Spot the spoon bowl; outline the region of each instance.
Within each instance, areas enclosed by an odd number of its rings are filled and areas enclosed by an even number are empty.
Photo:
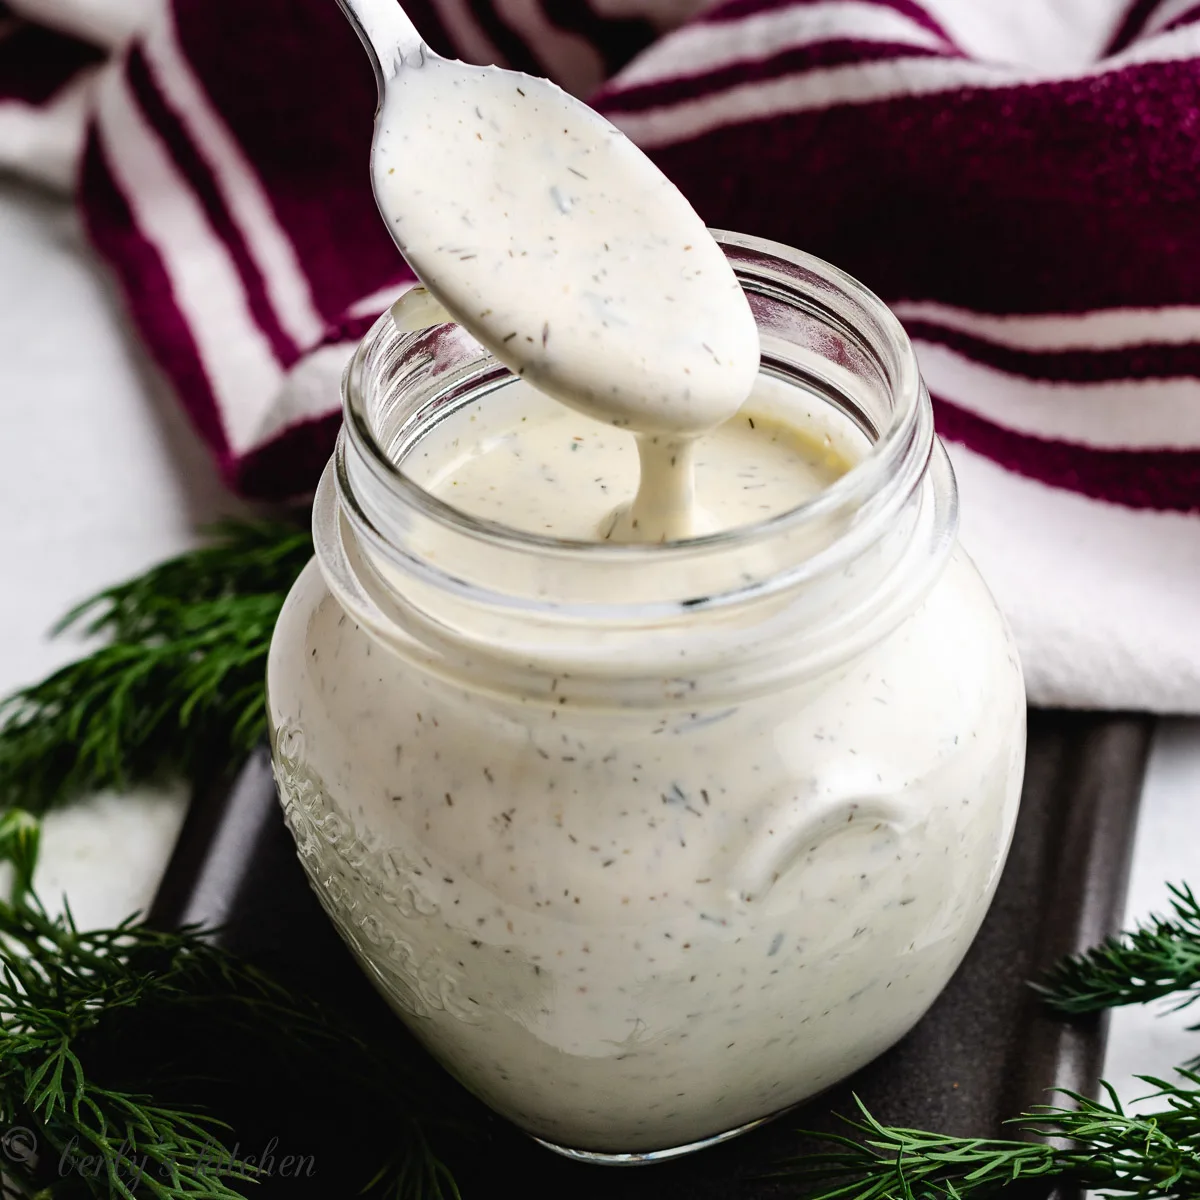
[[[758,370],[758,335],[748,304],[725,257],[687,200],[639,148],[599,114],[545,78],[442,58],[429,49],[403,11],[390,0],[339,0],[370,52],[381,91],[372,152],[373,194],[395,242],[423,283],[450,314],[513,371],[555,398],[601,421],[638,432],[687,436],[712,428],[732,416],[749,392]]]

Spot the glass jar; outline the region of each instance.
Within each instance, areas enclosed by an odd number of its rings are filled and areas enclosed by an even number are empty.
[[[884,304],[851,278],[806,254],[757,239],[719,233],[761,328],[762,364],[785,420],[819,421],[863,442],[858,464],[805,505],[754,525],[664,546],[571,542],[524,533],[459,512],[423,489],[406,464],[503,406],[516,379],[454,324],[401,333],[386,313],[365,338],[344,374],[345,426],[314,503],[315,558],[294,586],[277,625],[268,668],[271,739],[280,797],[302,862],[323,905],[375,985],[436,1057],[483,1101],[556,1150],[596,1161],[648,1161],[722,1140],[839,1081],[910,1030],[950,978],[979,926],[999,878],[1016,816],[1024,758],[1025,702],[1020,667],[1006,624],[956,538],[956,488],[908,338]]]

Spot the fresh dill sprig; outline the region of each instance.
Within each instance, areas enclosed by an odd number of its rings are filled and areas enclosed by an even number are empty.
[[[1171,916],[1154,916],[1130,932],[1111,938],[1082,954],[1063,959],[1034,984],[1050,1007],[1062,1014],[1081,1014],[1173,996],[1178,998],[1174,1008],[1186,1007],[1200,998],[1200,904],[1188,885],[1171,885]]]
[[[964,1138],[882,1124],[858,1100],[860,1119],[849,1121],[853,1135],[811,1134],[833,1149],[782,1164],[780,1173],[807,1186],[806,1200],[976,1200],[1021,1195],[1033,1184],[1041,1196],[1053,1185],[1071,1185],[1107,1196],[1154,1200],[1193,1200],[1200,1195],[1200,1073],[1184,1066],[1174,1082],[1143,1075],[1137,1078],[1157,1090],[1143,1101],[1159,1101],[1153,1110],[1127,1114],[1110,1084],[1102,1083],[1103,1099],[1097,1100],[1070,1091],[1062,1093],[1070,1105],[1037,1107],[1011,1121],[1027,1140]],[[1200,997],[1200,905],[1188,885],[1171,885],[1172,915],[1151,920],[1082,954],[1062,959],[1034,985],[1050,1006],[1066,1016],[1174,996],[1183,1008]]]
[[[54,630],[74,629],[104,639],[98,649],[0,702],[0,810],[14,806],[38,814],[85,791],[119,788],[172,775],[194,780],[214,763],[233,767],[263,735],[265,718],[264,673],[271,633],[288,589],[313,552],[309,532],[287,522],[226,521],[210,530],[211,543],[166,562],[132,580],[99,593],[71,611]]]
[[[104,1066],[118,1056],[104,1046],[104,1032],[125,1023],[121,1017],[167,1003],[195,1004],[195,987],[221,980],[228,995],[237,972],[191,931],[165,934],[128,923],[106,932],[80,933],[69,916],[51,918],[32,894],[0,905],[0,1120],[4,1125],[5,1169],[31,1194],[56,1187],[127,1200],[151,1195],[163,1200],[200,1195],[235,1200],[245,1194],[231,1185],[253,1179],[256,1172],[224,1149],[222,1122],[190,1107],[158,1101],[144,1087],[123,1087]]]
[[[31,892],[0,903],[0,1152],[20,1195],[222,1200],[252,1195],[266,1168],[238,1155],[247,1109],[260,1110],[282,1087],[298,1111],[321,1114],[317,1129],[275,1131],[313,1142],[299,1147],[332,1188],[322,1194],[360,1195],[385,1200],[459,1200],[457,1188],[432,1136],[466,1129],[449,1092],[430,1105],[429,1067],[405,1043],[367,1042],[347,1019],[213,945],[201,930],[160,931],[130,920],[112,929],[79,931],[69,913],[52,917]],[[354,1096],[356,1104],[328,1106],[332,1098]]]
[[[1136,1197],[1140,1200],[1192,1200],[1200,1194],[1200,1076],[1184,1071],[1178,1084],[1149,1077],[1138,1077],[1158,1091],[1146,1098],[1162,1102],[1152,1112],[1126,1113],[1111,1086],[1104,1084],[1105,1099],[1097,1101],[1073,1092],[1064,1093],[1072,1107],[1040,1106],[1010,1122],[1024,1132],[1050,1140],[1030,1141],[955,1137],[880,1124],[859,1101],[861,1119],[848,1122],[859,1136],[811,1135],[836,1148],[783,1164],[779,1173],[806,1185],[805,1200],[977,1200],[1017,1194],[1020,1186],[1038,1181],[1056,1185],[1070,1184],[1112,1196]]]
[[[194,780],[215,765],[233,768],[264,734],[265,663],[275,622],[291,584],[313,553],[309,532],[288,522],[237,520],[213,526],[205,544],[83,602],[55,627],[100,639],[96,650],[0,703],[0,860],[12,865],[12,900],[0,905],[0,1165],[16,1195],[240,1198],[258,1171],[234,1152],[245,1111],[233,1113],[250,1077],[286,1077],[297,1108],[306,1095],[317,1110],[331,1093],[362,1098],[339,1142],[361,1140],[359,1162],[344,1171],[365,1173],[347,1192],[388,1200],[458,1200],[458,1186],[436,1147],[438,1130],[462,1127],[458,1089],[398,1036],[394,1046],[367,1045],[350,1022],[213,946],[201,930],[159,931],[131,920],[114,929],[80,932],[69,916],[50,917],[30,889],[37,856],[40,813],[83,792],[175,776]],[[313,1130],[293,1133],[326,1144]],[[445,1093],[430,1111],[430,1094]]]

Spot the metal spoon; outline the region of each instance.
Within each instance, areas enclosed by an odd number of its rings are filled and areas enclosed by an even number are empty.
[[[600,421],[644,433],[693,436],[728,419],[748,394],[758,368],[758,333],[746,300],[724,255],[686,199],[645,154],[596,111],[544,78],[447,59],[433,53],[395,0],[338,0],[371,56],[380,92],[372,149],[372,180],[375,200],[393,239],[432,296],[505,365],[534,386]]]

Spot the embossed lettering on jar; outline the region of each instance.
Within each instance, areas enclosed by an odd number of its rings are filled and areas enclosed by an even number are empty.
[[[498,447],[520,445],[519,423],[553,419],[540,399],[452,324],[401,334],[385,316],[358,349],[345,377],[346,427],[315,501],[316,556],[289,596],[271,649],[268,683],[275,769],[286,816],[316,893],[370,977],[429,1049],[487,1104],[554,1147],[597,1159],[690,1149],[742,1130],[840,1080],[903,1036],[943,988],[977,931],[998,879],[1016,816],[1024,749],[1024,691],[1010,632],[956,538],[956,488],[907,339],[884,305],[851,279],[805,254],[751,238],[719,235],[760,325],[763,376],[742,417],[794,430],[852,463],[787,511],[690,541],[644,546],[577,540],[489,521],[485,500],[456,506],[452,485]]]

